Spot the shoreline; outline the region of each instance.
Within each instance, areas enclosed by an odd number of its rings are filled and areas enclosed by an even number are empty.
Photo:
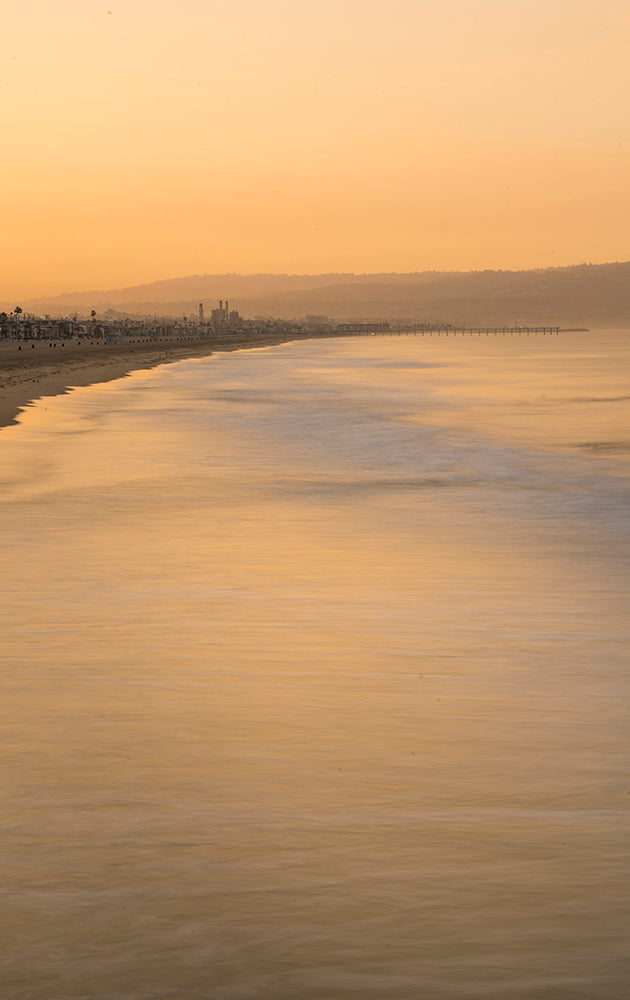
[[[71,389],[116,380],[137,371],[148,369],[172,362],[237,350],[266,347],[306,338],[293,333],[289,336],[250,337],[231,340],[192,340],[188,342],[127,342],[111,343],[66,341],[64,346],[49,347],[47,342],[35,342],[34,348],[28,343],[11,342],[0,344],[0,429],[19,423],[19,413],[30,404],[43,397],[63,395]]]
[[[19,413],[30,404],[43,397],[63,395],[71,389],[116,380],[134,372],[181,360],[210,356],[215,353],[260,348],[304,340],[329,338],[341,335],[333,332],[293,331],[237,336],[230,338],[217,336],[206,339],[121,340],[108,343],[103,340],[78,340],[57,341],[54,347],[46,341],[0,341],[0,429],[19,423]],[[592,332],[586,328],[562,328],[560,332]]]

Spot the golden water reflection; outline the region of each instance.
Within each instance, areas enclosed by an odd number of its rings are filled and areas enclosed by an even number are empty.
[[[493,406],[516,411],[546,383],[540,353],[525,356],[517,392],[509,389],[514,356],[454,354],[395,339],[296,345],[175,366],[74,394],[29,412],[0,442],[5,457],[3,574],[5,899],[6,985],[12,1000],[45,996],[51,1000],[385,997],[621,1000],[627,981],[627,616],[627,513],[624,466],[577,451],[558,422],[535,451],[532,406],[526,402],[525,429],[489,418]],[[585,392],[579,355],[566,365],[556,396]],[[619,394],[618,367],[612,363],[609,384],[592,390]]]

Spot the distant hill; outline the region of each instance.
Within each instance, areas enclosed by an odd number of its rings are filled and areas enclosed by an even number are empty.
[[[99,314],[111,309],[132,314],[193,315],[203,300],[207,314],[223,298],[248,319],[259,315],[297,320],[309,314],[326,315],[333,319],[402,319],[476,325],[533,324],[605,327],[630,326],[630,262],[521,271],[425,272],[403,274],[243,275],[232,274],[192,276],[110,291],[73,293],[21,303],[26,312],[66,315],[76,311],[83,314],[95,308]]]
[[[31,312],[45,307],[47,312],[77,308],[90,309],[133,307],[143,307],[147,304],[177,306],[185,304],[198,306],[199,301],[205,300],[209,303],[223,299],[237,299],[264,298],[294,291],[309,291],[324,287],[379,279],[404,282],[425,280],[423,274],[356,275],[349,273],[331,273],[314,275],[258,274],[246,275],[228,273],[217,275],[198,275],[162,280],[151,283],[111,290],[92,290],[84,292],[71,292],[52,297],[45,297],[29,300],[22,304]]]

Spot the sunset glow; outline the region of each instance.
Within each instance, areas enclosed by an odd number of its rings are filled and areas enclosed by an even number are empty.
[[[624,0],[606,0],[596,5],[580,0],[454,0],[449,4],[411,0],[290,3],[285,0],[183,0],[179,2],[66,0],[63,4],[27,0],[4,15],[2,131],[5,151],[0,166],[3,229],[0,301],[78,289],[115,287],[192,273],[237,272],[411,271],[429,269],[519,268],[628,259],[627,222],[630,212],[630,152],[628,123],[630,16]]]

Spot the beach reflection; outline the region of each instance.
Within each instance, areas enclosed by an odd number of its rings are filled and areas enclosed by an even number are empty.
[[[627,839],[627,456],[579,448],[584,441],[630,439],[618,363],[622,339],[602,340],[594,379],[591,340],[568,334],[547,351],[536,344],[429,344],[418,338],[373,338],[300,344],[180,364],[41,404],[0,435],[4,474],[5,848],[6,995],[54,1000],[246,998],[484,997],[621,1000],[627,980],[625,856]],[[589,393],[606,398],[593,425]]]

